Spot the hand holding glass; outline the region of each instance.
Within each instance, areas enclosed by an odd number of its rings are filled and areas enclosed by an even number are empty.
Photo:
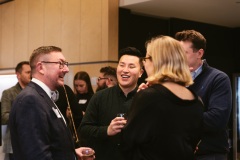
[[[83,157],[82,155],[82,160],[93,160],[94,158],[94,151],[89,149],[86,149],[82,151]]]

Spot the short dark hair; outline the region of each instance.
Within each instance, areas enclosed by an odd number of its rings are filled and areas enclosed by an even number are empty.
[[[107,67],[103,67],[100,69],[100,73],[103,73],[105,77],[106,76],[112,76],[116,77],[116,68],[109,66],[105,66]]]
[[[206,40],[204,36],[199,32],[194,30],[184,30],[180,32],[177,32],[175,35],[175,39],[179,40],[180,41],[188,41],[192,42],[193,46],[192,47],[194,51],[196,51],[200,49],[206,50]]]
[[[141,60],[143,56],[141,52],[137,49],[134,47],[128,47],[121,49],[119,52],[119,61],[120,59],[123,55],[126,55],[135,56],[139,58],[139,62],[141,67],[143,66],[142,60]]]
[[[30,65],[29,62],[30,61],[22,61],[20,62],[19,62],[15,68],[15,73],[18,73],[16,72],[21,73],[22,71],[22,66],[25,65]]]

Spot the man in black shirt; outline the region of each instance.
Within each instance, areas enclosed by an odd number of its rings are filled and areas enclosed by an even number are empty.
[[[121,153],[120,148],[120,134],[119,134],[126,123],[126,119],[122,117],[117,117],[117,113],[127,113],[131,105],[132,99],[136,92],[138,87],[137,85],[138,79],[142,75],[143,71],[142,69],[141,54],[137,49],[132,47],[121,49],[119,62],[117,68],[117,77],[119,84],[115,86],[96,92],[90,101],[86,111],[86,113],[78,130],[79,135],[81,138],[83,145],[91,146],[95,150],[96,156],[96,160],[123,160]]]

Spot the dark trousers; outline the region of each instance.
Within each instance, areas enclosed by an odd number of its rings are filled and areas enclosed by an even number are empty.
[[[196,160],[227,160],[227,154],[207,154],[209,155],[204,155],[198,156],[197,155]]]

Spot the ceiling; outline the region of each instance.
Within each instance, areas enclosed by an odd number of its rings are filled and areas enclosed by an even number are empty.
[[[133,13],[146,15],[164,18],[177,18],[194,21],[217,25],[234,28],[240,27],[240,0],[119,0],[119,6],[122,8],[130,9]]]

